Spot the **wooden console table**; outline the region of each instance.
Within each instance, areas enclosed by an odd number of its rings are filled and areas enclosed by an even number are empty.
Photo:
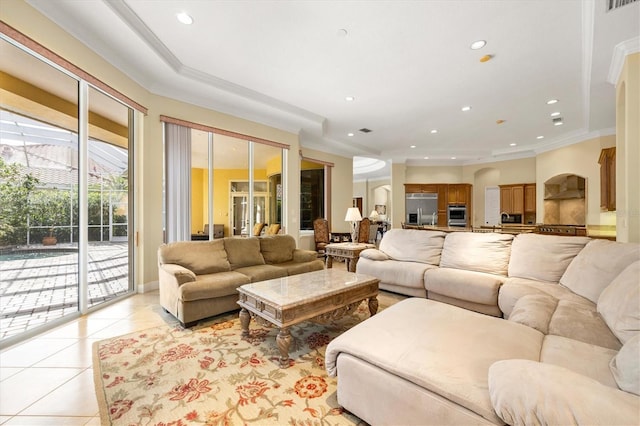
[[[373,244],[363,243],[332,243],[325,246],[326,264],[327,269],[332,268],[333,258],[339,258],[344,259],[347,264],[347,270],[351,272],[355,272],[358,259],[361,252],[366,249],[377,247]]]

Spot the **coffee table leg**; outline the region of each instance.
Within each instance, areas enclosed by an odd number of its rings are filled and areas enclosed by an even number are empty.
[[[281,328],[276,338],[276,342],[280,352],[280,368],[287,368],[289,365],[289,356],[288,356],[290,344],[292,339],[288,328]]]
[[[242,330],[242,337],[248,337],[249,335],[249,325],[251,317],[250,316],[249,312],[244,308],[240,309],[239,318],[241,324]]]
[[[370,314],[372,316],[376,314],[378,309],[378,302],[377,297],[371,297],[373,298],[369,298],[368,303]]]
[[[350,258],[352,259],[347,259],[348,265],[348,271],[350,272],[354,272],[355,274],[356,270],[357,258]]]
[[[331,255],[326,255],[326,268],[328,269],[332,269],[333,259]]]

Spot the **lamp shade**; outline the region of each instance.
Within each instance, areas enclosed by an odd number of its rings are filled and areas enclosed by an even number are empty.
[[[348,208],[345,218],[345,221],[355,222],[357,221],[361,221],[362,217],[358,208],[357,207]]]
[[[372,210],[369,217],[373,220],[377,220],[379,219],[379,215],[377,211],[375,210],[376,209]]]

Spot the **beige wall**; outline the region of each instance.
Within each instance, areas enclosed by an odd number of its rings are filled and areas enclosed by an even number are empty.
[[[536,202],[537,222],[543,222],[544,214],[544,183],[555,176],[562,174],[575,174],[586,179],[585,201],[586,205],[586,225],[603,225],[600,209],[600,167],[598,162],[602,148],[613,146],[615,142],[615,136],[605,136],[588,140],[569,146],[539,154],[536,163],[536,181],[537,187]]]
[[[616,151],[617,237],[618,241],[640,242],[640,53],[627,56],[616,87],[616,126],[617,140]]]

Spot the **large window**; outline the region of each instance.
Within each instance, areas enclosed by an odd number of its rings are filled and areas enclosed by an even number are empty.
[[[219,238],[225,236],[245,237],[264,234],[271,224],[283,228],[284,192],[282,176],[286,146],[226,132],[221,132],[217,129],[165,117],[165,159],[166,241],[172,241]]]
[[[2,292],[0,307],[0,346],[8,345],[87,311],[92,307],[132,292],[131,239],[131,142],[133,110],[89,82],[48,56],[37,56],[4,33],[0,43],[0,120],[0,288]]]

